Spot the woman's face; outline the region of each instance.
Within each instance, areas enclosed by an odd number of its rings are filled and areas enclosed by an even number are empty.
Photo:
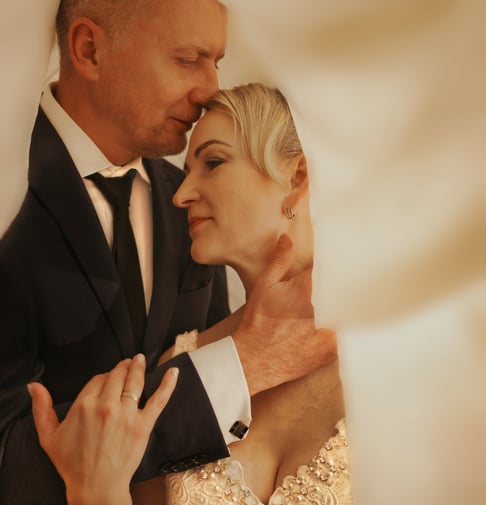
[[[235,267],[247,267],[253,270],[259,265],[266,264],[279,236],[285,229],[285,218],[282,211],[284,190],[265,174],[252,165],[243,154],[239,144],[231,117],[219,111],[209,111],[196,126],[190,140],[185,167],[187,176],[172,200],[177,207],[188,207],[189,232],[192,239],[191,254],[196,262],[210,264],[225,264]]]

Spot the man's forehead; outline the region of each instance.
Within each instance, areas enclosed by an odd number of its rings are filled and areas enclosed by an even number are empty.
[[[224,19],[213,19],[207,22],[203,20],[198,16],[189,16],[184,18],[178,23],[175,21],[165,28],[165,33],[161,32],[162,38],[166,39],[166,44],[174,51],[178,51],[191,50],[203,54],[210,54],[219,53],[224,50],[226,43],[226,23]]]
[[[165,0],[172,4],[165,8],[161,5],[159,8],[160,15],[158,21],[161,22],[161,30],[174,30],[183,33],[190,34],[194,31],[197,34],[202,34],[211,35],[211,32],[216,28],[226,29],[227,17],[227,10],[223,5],[215,0]]]

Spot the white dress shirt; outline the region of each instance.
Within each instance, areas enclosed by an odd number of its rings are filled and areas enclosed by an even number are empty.
[[[51,92],[56,83],[52,83],[45,88],[41,101],[41,107],[62,140],[80,174],[83,179],[97,213],[108,243],[111,247],[113,240],[113,216],[111,207],[95,184],[85,177],[97,172],[106,177],[123,176],[130,168],[136,168],[137,174],[133,183],[130,204],[130,218],[135,237],[140,262],[147,313],[150,306],[153,276],[153,220],[151,200],[151,184],[140,157],[122,167],[113,166],[88,136],[70,117],[58,103]],[[227,444],[239,440],[229,430],[237,420],[248,426],[251,420],[250,397],[240,361],[232,337],[227,337],[205,348],[198,349],[189,353],[207,392],[225,440]]]

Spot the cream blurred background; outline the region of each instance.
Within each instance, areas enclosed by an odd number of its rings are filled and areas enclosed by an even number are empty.
[[[350,439],[355,500],[358,505],[482,504],[486,503],[486,225],[486,67],[484,63],[486,52],[486,2],[479,0],[350,0],[346,2],[226,0],[231,15],[229,48],[221,72],[222,87],[257,80],[280,87],[291,104],[309,164],[311,183],[311,200],[316,249],[313,300],[319,325],[337,327]],[[3,153],[0,224],[2,233],[18,208],[26,186],[28,139],[44,80],[55,71],[55,59],[48,65],[56,0],[23,0],[2,7],[0,59],[2,66],[2,116],[0,141]]]
[[[309,164],[312,209],[316,248],[313,300],[319,325],[337,327],[349,431],[354,494],[357,505],[486,504],[486,141],[486,30],[486,3],[474,0],[358,0],[343,2],[308,0],[285,2],[248,0],[244,2],[228,1],[233,13],[230,44],[223,71],[228,75],[222,85],[258,80],[279,86],[290,101]]]

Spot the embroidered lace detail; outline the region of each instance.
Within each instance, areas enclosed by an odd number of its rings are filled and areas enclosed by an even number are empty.
[[[171,474],[167,476],[167,502],[173,505],[225,505],[229,504],[262,505],[258,499],[244,483],[243,469],[239,461],[228,458],[223,460],[178,474]]]
[[[296,476],[287,476],[280,487],[276,488],[267,505],[351,505],[352,501],[348,461],[348,452],[345,429],[345,420],[340,420],[336,426],[338,433],[323,445],[318,455],[314,457],[310,464],[299,467]],[[173,505],[263,505],[245,482],[243,468],[239,461],[228,458],[177,474],[172,474],[167,477],[167,502]]]
[[[299,467],[296,476],[286,476],[281,487],[276,489],[270,501],[271,505],[290,505],[294,504],[307,505],[351,505],[352,501],[348,463],[348,451],[345,430],[345,423],[344,419],[337,423],[338,434],[331,438],[320,450],[318,455],[314,457],[310,464]]]

